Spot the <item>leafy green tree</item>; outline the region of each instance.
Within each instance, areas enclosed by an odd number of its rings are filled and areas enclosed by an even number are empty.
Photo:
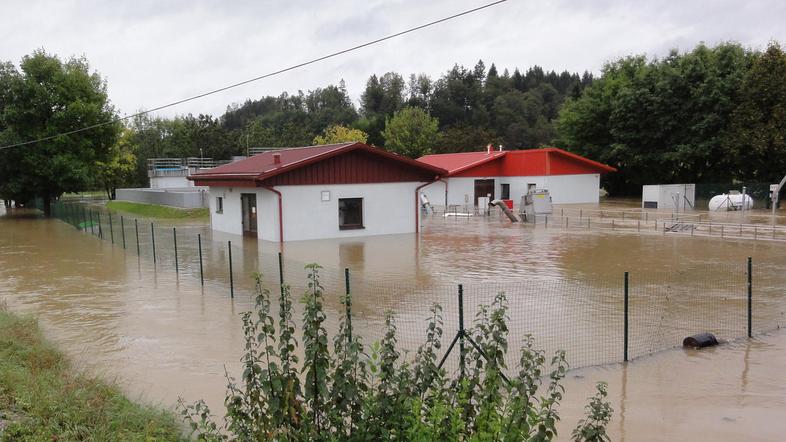
[[[358,129],[354,129],[339,125],[335,125],[327,128],[319,135],[314,138],[313,143],[314,145],[331,144],[349,142],[355,142],[366,143],[369,135]]]
[[[621,171],[606,177],[609,190],[616,193],[630,194],[639,192],[642,184],[678,182],[698,182],[727,181],[734,178],[735,160],[724,147],[729,136],[730,118],[737,106],[740,87],[752,60],[752,54],[737,44],[725,43],[712,48],[701,45],[684,55],[675,51],[662,60],[648,60],[641,56],[621,59],[605,66],[602,77],[586,89],[578,99],[571,99],[562,107],[557,124],[558,131],[557,144],[593,159],[616,166]]]
[[[740,88],[740,102],[731,117],[730,136],[725,147],[736,159],[735,163],[740,178],[766,182],[778,182],[786,173],[786,55],[777,43],[771,43],[765,52],[756,56],[750,70],[747,72]]]
[[[114,200],[116,195],[116,189],[121,186],[133,183],[136,164],[135,146],[132,142],[133,132],[129,129],[125,129],[119,138],[116,144],[111,147],[108,158],[97,162],[97,179],[106,192],[108,198]]]
[[[437,140],[438,130],[438,120],[432,117],[422,109],[414,107],[406,107],[395,113],[392,118],[387,119],[383,133],[386,149],[409,157],[414,158],[430,153]]]
[[[21,60],[19,71],[9,63],[0,68],[0,97],[0,144],[12,144],[51,136],[88,126],[110,122],[115,118],[115,112],[108,99],[105,82],[98,73],[91,72],[87,60],[83,58],[74,58],[64,61],[39,49]],[[42,198],[45,214],[50,215],[50,201],[63,193],[83,190],[93,183],[98,162],[107,160],[121,130],[120,123],[111,123],[86,131],[60,136],[47,141],[0,151],[0,196],[19,201],[28,201],[34,197]]]

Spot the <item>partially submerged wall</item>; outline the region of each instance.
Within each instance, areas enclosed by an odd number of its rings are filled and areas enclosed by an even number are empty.
[[[117,200],[129,201],[142,203],[162,205],[183,208],[199,208],[208,207],[207,203],[206,188],[198,187],[192,187],[190,188],[168,189],[150,189],[146,188],[130,189],[117,189],[116,196]]]

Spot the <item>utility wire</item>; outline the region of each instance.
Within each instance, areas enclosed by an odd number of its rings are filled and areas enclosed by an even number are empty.
[[[297,69],[367,47],[388,40],[451,20],[504,3],[508,0],[499,0],[433,21],[348,48],[262,75],[215,89],[196,95],[133,114],[73,130],[42,138],[0,147],[1,150],[47,141],[58,137],[82,132],[130,119],[211,95]]]

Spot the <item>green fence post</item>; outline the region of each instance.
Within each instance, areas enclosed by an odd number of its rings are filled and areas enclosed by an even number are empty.
[[[231,298],[234,298],[234,293],[233,274],[232,253],[231,241],[228,241],[229,261],[229,267],[230,289],[230,294]]]
[[[624,345],[624,361],[627,362],[628,360],[629,326],[629,273],[625,271],[624,276]]]
[[[137,252],[138,256],[141,256],[140,250],[139,235],[138,223],[138,219],[134,219],[135,227],[136,238],[136,242]]]
[[[462,379],[465,374],[465,338],[464,320],[463,297],[463,284],[458,284],[458,303],[459,325],[459,340],[460,372]]]
[[[111,212],[108,213],[109,221],[110,235],[111,243],[114,244],[114,235],[113,230],[112,217]]]
[[[351,311],[351,307],[352,299],[351,301],[350,278],[350,273],[349,268],[345,268],[345,291],[346,297],[345,301],[346,305],[346,319],[348,335],[348,341],[347,345],[351,345],[352,339],[352,334]]]
[[[747,264],[747,323],[748,337],[751,338],[752,336],[752,257],[748,257]]]
[[[121,235],[122,239],[123,249],[126,249],[125,228],[124,230],[124,219],[122,215],[121,216]]]
[[[202,249],[201,234],[198,234],[198,245],[199,255],[200,277],[200,281],[202,286],[204,286],[203,262],[202,255]]]
[[[282,254],[280,251],[278,254],[278,264],[279,272],[280,290],[282,297],[283,295],[284,289],[283,284],[284,286],[284,278],[283,263],[283,259]]]
[[[173,231],[174,251],[174,259],[176,274],[179,274],[178,258],[177,239],[176,231],[176,227],[173,227]]]
[[[152,249],[152,253],[154,264],[157,262],[156,253],[155,237],[154,230],[154,225],[151,221],[151,233]]]

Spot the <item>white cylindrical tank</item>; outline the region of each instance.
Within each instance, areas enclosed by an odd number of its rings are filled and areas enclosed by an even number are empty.
[[[743,203],[744,205],[744,210],[748,210],[752,209],[754,205],[754,201],[750,195],[736,194],[723,194],[714,196],[709,202],[709,211],[724,211],[743,210]]]

